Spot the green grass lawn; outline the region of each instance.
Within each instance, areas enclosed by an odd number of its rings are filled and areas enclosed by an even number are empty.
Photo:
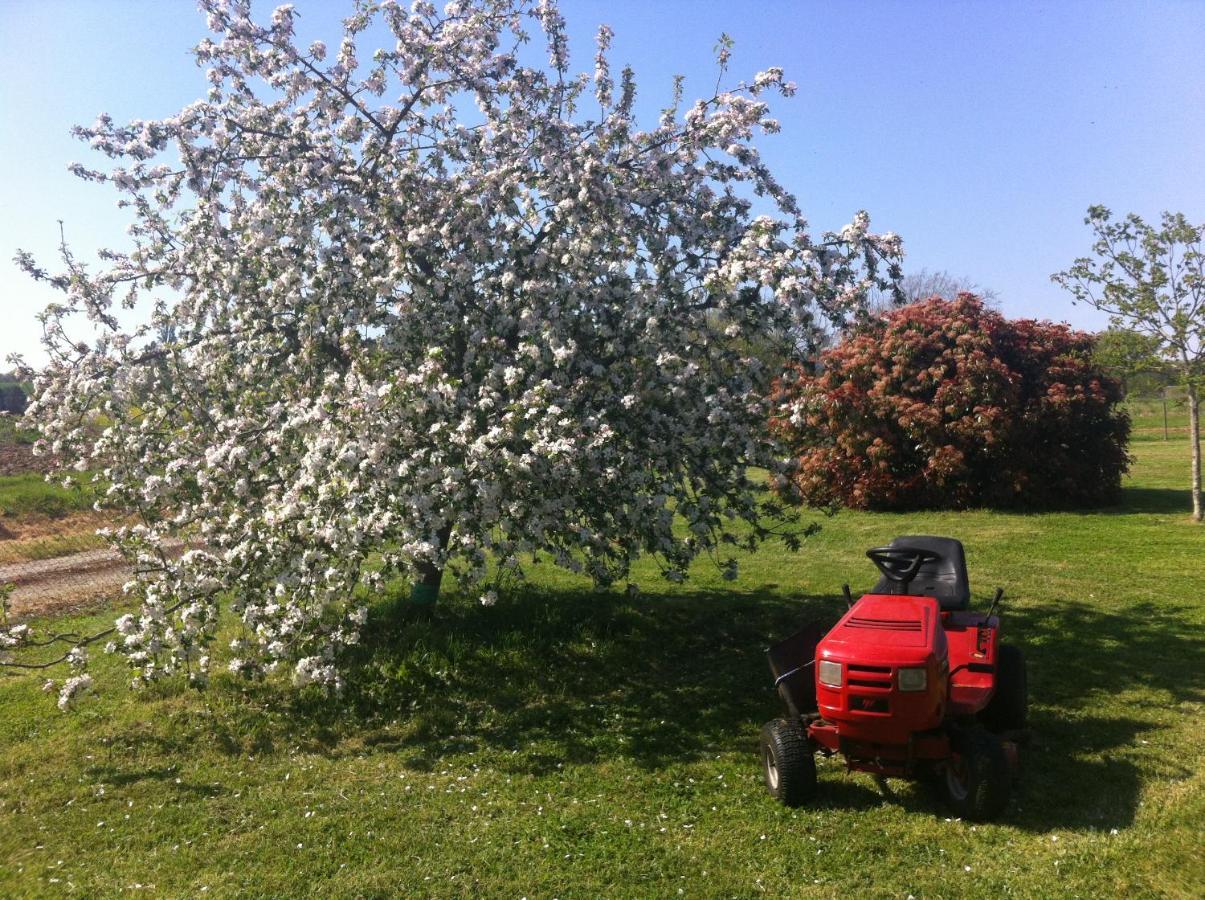
[[[28,445],[34,443],[36,438],[33,432],[20,427],[18,418],[9,414],[0,416],[0,447],[14,443]]]
[[[772,547],[746,559],[735,587],[704,565],[681,587],[644,573],[640,598],[598,592],[559,571],[538,569],[530,589],[487,609],[453,595],[426,621],[381,599],[342,701],[330,701],[274,685],[245,686],[223,676],[204,694],[170,686],[132,696],[114,659],[97,665],[100,698],[70,714],[59,714],[36,676],[0,676],[0,896],[104,895],[139,889],[159,896],[553,896],[1128,897],[1205,895],[1202,698],[1205,691],[1205,530],[1188,521],[1187,446],[1182,439],[1135,441],[1136,464],[1122,507],[1091,513],[839,514],[797,555]],[[820,764],[821,795],[813,807],[792,811],[776,806],[763,791],[755,751],[759,725],[779,711],[761,650],[805,619],[838,616],[842,581],[864,589],[876,574],[861,552],[909,531],[949,534],[964,539],[978,603],[1004,584],[1004,628],[1030,657],[1032,742],[1022,784],[1000,823],[977,826],[955,820],[920,786],[845,773],[836,759]],[[61,623],[96,628],[110,615]]]
[[[36,516],[55,518],[63,516],[71,512],[91,510],[95,498],[93,492],[86,486],[82,488],[77,487],[65,488],[56,483],[47,483],[41,474],[24,474],[11,476],[0,476],[0,517],[16,520]]]
[[[33,560],[53,558],[104,546],[104,541],[95,534],[95,529],[102,523],[97,517],[90,514],[96,494],[90,483],[80,487],[64,488],[58,483],[47,483],[41,474],[0,476],[0,565]]]

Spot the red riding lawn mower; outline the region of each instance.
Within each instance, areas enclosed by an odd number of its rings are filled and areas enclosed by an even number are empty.
[[[1007,804],[1017,764],[1018,743],[1024,738],[1027,708],[1026,666],[1020,649],[999,642],[999,618],[994,614],[1004,591],[999,588],[988,612],[969,611],[970,594],[962,543],[947,537],[905,536],[866,552],[883,575],[873,589],[854,603],[845,585],[848,611],[826,635],[820,626],[810,625],[767,650],[770,667],[789,715],[765,724],[760,740],[765,783],[771,795],[788,806],[802,805],[818,788],[814,753],[843,755],[848,769],[873,773],[879,776],[916,778],[933,782],[960,818],[983,821],[997,817]]]

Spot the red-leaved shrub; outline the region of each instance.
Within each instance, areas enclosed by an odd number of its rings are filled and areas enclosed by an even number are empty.
[[[1093,336],[1056,323],[1006,319],[969,293],[951,301],[935,298],[905,306],[865,325],[822,354],[815,374],[795,369],[776,386],[776,414],[771,426],[799,456],[793,479],[803,501],[816,506],[840,505],[870,509],[998,507],[1081,507],[1115,502],[1128,461],[1129,418],[1119,407],[1121,385],[1092,362]]]

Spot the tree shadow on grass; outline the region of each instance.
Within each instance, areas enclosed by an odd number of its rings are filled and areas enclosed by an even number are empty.
[[[1082,511],[1088,514],[1119,515],[1142,514],[1173,515],[1177,514],[1190,515],[1192,507],[1190,491],[1166,488],[1124,487],[1119,502],[1115,505],[1091,509]]]
[[[119,760],[97,761],[87,767],[87,774],[94,782],[114,787],[124,787],[144,782],[157,782],[170,785],[177,794],[195,798],[213,798],[221,795],[223,791],[219,785],[212,783],[202,783],[180,777],[180,767],[176,765],[160,765],[148,767],[132,767]]]
[[[1096,603],[1056,598],[1042,605],[1004,611],[1010,634],[1026,649],[1029,660],[1030,695],[1039,704],[1073,710],[1090,709],[1100,695],[1115,695],[1127,691],[1141,691],[1159,705],[1205,702],[1205,643],[1192,623],[1193,607],[1170,598],[1162,603],[1139,602],[1128,605],[1123,613],[1101,609]]]
[[[730,752],[748,753],[752,768],[760,724],[781,713],[764,658],[764,647],[811,620],[834,622],[845,606],[839,595],[801,600],[768,588],[745,594],[699,591],[629,597],[585,591],[533,592],[505,599],[489,610],[465,601],[443,605],[426,617],[404,606],[381,605],[374,613],[363,644],[347,662],[348,683],[340,699],[280,690],[272,685],[215,687],[217,714],[174,731],[183,752],[200,729],[219,751],[232,753],[313,752],[334,757],[389,752],[413,770],[432,770],[451,754],[483,753],[493,769],[539,775],[569,764],[594,764],[622,758],[652,771]],[[1161,727],[1141,710],[1199,702],[1205,694],[1205,647],[1190,631],[1186,607],[1135,605],[1123,615],[1080,602],[1061,601],[1036,609],[1005,610],[1010,637],[1023,645],[1029,658],[1034,743],[1027,753],[1022,791],[1004,821],[1039,832],[1061,827],[1123,827],[1132,822],[1149,759],[1141,750],[1142,735]],[[884,798],[863,779],[834,779],[826,766],[820,805],[879,806]],[[949,815],[923,792],[904,786],[894,793],[905,808]],[[1159,759],[1160,777],[1179,778],[1170,761]]]
[[[391,740],[416,766],[426,767],[450,750],[515,749],[514,766],[536,772],[554,770],[558,764],[594,762],[609,757],[625,757],[652,769],[749,745],[748,726],[774,714],[776,707],[763,654],[766,644],[798,628],[805,619],[823,617],[834,622],[845,603],[836,597],[801,601],[766,591],[743,595],[701,591],[675,595],[649,594],[636,599],[585,590],[555,593],[528,593],[488,610],[466,604],[442,607],[426,622],[402,610],[379,617],[372,638],[350,665],[343,713],[362,723],[406,719],[406,735]],[[327,705],[317,701],[306,718],[325,720]],[[385,747],[390,737],[368,737]]]
[[[1040,607],[1005,611],[1010,637],[1024,648],[1028,662],[1033,742],[1025,754],[1023,787],[1012,822],[1038,831],[1058,827],[1099,828],[1125,827],[1133,821],[1145,777],[1153,775],[1174,780],[1192,777],[1192,771],[1165,756],[1156,757],[1143,748],[1156,743],[1162,712],[1205,701],[1205,645],[1192,630],[1190,609],[1181,603],[1135,603],[1119,614],[1081,601],[1054,600]]]

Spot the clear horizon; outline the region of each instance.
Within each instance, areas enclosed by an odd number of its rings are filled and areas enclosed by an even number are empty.
[[[668,101],[673,74],[685,74],[687,99],[710,91],[716,79],[713,46],[722,31],[735,38],[730,80],[779,64],[800,87],[797,97],[773,103],[783,132],[760,143],[779,180],[796,194],[816,230],[839,227],[865,207],[876,230],[901,233],[907,253],[905,271],[944,270],[997,291],[1004,314],[1067,321],[1080,328],[1104,328],[1106,317],[1078,306],[1048,278],[1091,247],[1083,213],[1093,203],[1155,219],[1163,209],[1182,211],[1195,223],[1205,219],[1205,172],[1199,163],[1205,136],[1205,3],[858,4],[666,2],[654,5],[565,0],[575,69],[592,69],[593,33],[602,22],[615,29],[612,61],[634,65],[645,122]],[[204,93],[204,79],[186,51],[208,33],[203,18],[188,1],[0,0],[0,154],[7,176],[0,193],[1,370],[10,352],[40,362],[36,314],[56,293],[30,280],[10,261],[19,247],[54,269],[61,219],[71,248],[87,260],[98,247],[122,245],[128,220],[106,187],[84,183],[67,172],[68,162],[104,162],[68,133],[104,110],[119,120],[168,116]],[[301,37],[336,42],[345,3],[297,1]],[[274,4],[257,4],[257,15],[268,17]]]

